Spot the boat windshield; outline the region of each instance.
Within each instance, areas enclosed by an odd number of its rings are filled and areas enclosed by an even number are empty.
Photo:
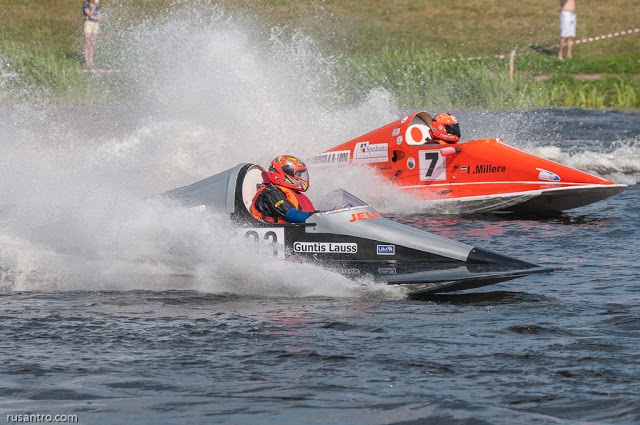
[[[368,204],[351,194],[341,189],[337,189],[330,192],[317,201],[313,201],[315,206],[319,211],[327,211],[336,209],[343,209],[362,206],[368,206]]]

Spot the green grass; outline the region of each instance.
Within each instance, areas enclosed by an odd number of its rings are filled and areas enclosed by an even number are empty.
[[[638,33],[600,41],[574,45],[574,59],[561,61],[556,58],[558,35],[558,1],[520,0],[516,7],[492,0],[471,0],[441,4],[428,0],[201,0],[196,7],[202,14],[220,4],[239,13],[258,16],[265,35],[274,25],[289,33],[299,29],[311,34],[325,52],[340,58],[333,71],[344,86],[334,88],[346,93],[345,102],[357,101],[374,87],[390,91],[402,108],[505,109],[559,106],[640,108],[640,37]],[[51,0],[47,2],[28,2],[24,0],[0,0],[0,71],[7,77],[0,79],[0,102],[8,103],[25,101],[88,104],[116,101],[128,91],[127,76],[103,78],[77,72],[82,66],[82,35],[81,0]],[[578,4],[578,39],[639,27],[640,18],[628,0],[583,1]],[[120,21],[117,30],[122,31],[142,21],[167,16],[173,9],[193,7],[192,3],[163,0],[147,0],[143,4],[130,0],[102,0],[102,8]],[[513,48],[516,52],[514,82],[509,81],[509,59],[492,59],[495,55],[508,54]],[[116,56],[105,52],[100,61],[108,66],[119,67]],[[585,80],[583,74],[598,75],[598,80]],[[482,60],[466,61],[469,56],[482,56]]]
[[[63,104],[102,104],[124,98],[128,91],[128,85],[125,78],[114,79],[81,73],[81,67],[77,58],[69,58],[54,51],[41,51],[30,49],[18,49],[10,47],[1,50],[5,58],[1,71],[10,76],[0,81],[0,102],[7,104],[14,104],[24,102]]]
[[[373,55],[379,53],[386,47],[396,50],[404,50],[413,46],[447,57],[507,54],[514,48],[521,52],[527,50],[532,45],[544,48],[557,45],[559,41],[559,0],[520,0],[515,3],[506,3],[495,0],[471,0],[447,2],[437,2],[432,0],[228,0],[224,2],[261,15],[271,24],[304,29],[333,48],[353,54]],[[612,32],[637,28],[640,24],[640,17],[636,12],[640,6],[637,0],[581,0],[578,5],[577,38],[593,37]],[[640,51],[640,34],[634,34],[612,39],[576,45],[576,54],[598,56]]]

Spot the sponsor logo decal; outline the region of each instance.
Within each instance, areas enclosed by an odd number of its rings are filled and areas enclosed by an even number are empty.
[[[354,149],[354,159],[359,162],[365,163],[384,162],[388,161],[388,143],[372,144],[368,142],[361,142],[357,143]]]
[[[377,254],[380,255],[394,255],[395,253],[395,245],[377,245]]]
[[[312,242],[294,242],[293,246],[294,252],[301,253],[336,253],[353,254],[357,253],[358,247],[356,243],[334,243]]]
[[[397,272],[395,268],[378,268],[378,273],[381,275],[393,275],[397,274]]]
[[[401,124],[405,123],[407,121],[408,117],[407,115],[406,117],[405,117],[401,120]]]
[[[429,131],[429,126],[423,122],[415,123],[408,126],[404,134],[406,142],[410,145],[423,145],[426,141],[431,139]]]
[[[350,158],[350,150],[345,150],[341,151],[328,152],[312,156],[308,163],[315,164],[335,164],[348,163]]]
[[[413,157],[409,157],[407,161],[407,165],[408,169],[412,170],[415,168],[416,162],[415,164],[415,159]]]
[[[400,133],[400,128],[395,128],[392,133],[392,137],[398,136]]]
[[[402,136],[398,136],[396,140],[396,142],[398,145],[402,144],[403,141],[403,137]]]
[[[350,222],[354,222],[362,220],[373,219],[381,218],[381,215],[374,210],[370,211],[356,213],[352,213],[351,216]]]
[[[535,169],[539,171],[538,179],[548,181],[559,181],[562,179],[558,175],[550,171],[544,169],[538,168]]]

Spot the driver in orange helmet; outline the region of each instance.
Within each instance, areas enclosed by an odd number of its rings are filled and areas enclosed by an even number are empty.
[[[460,139],[461,135],[460,128],[458,121],[454,115],[450,113],[440,113],[432,118],[431,128],[429,130],[432,140],[436,141],[441,144],[457,143]]]
[[[258,190],[252,202],[251,212],[253,216],[262,221],[270,223],[303,223],[315,210],[312,203],[304,193],[309,188],[309,177],[306,165],[299,158],[289,155],[280,155],[271,162],[268,173],[263,173],[265,182]]]

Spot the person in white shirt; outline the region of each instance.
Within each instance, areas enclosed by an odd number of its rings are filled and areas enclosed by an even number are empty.
[[[573,40],[576,35],[576,0],[560,0],[561,11],[560,14],[560,28],[561,36],[558,57],[561,61],[563,58],[563,51],[566,44],[566,58],[572,58],[572,50]]]

